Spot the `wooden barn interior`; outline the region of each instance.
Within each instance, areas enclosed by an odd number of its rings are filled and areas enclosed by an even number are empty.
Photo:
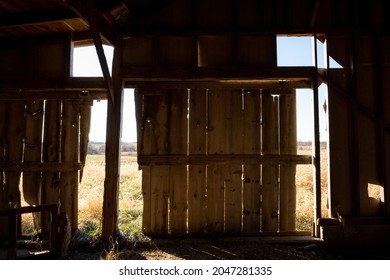
[[[138,161],[142,174],[142,187],[144,208],[142,229],[145,234],[164,237],[225,235],[254,236],[302,235],[295,227],[295,175],[297,164],[313,165],[314,206],[313,230],[306,234],[331,245],[388,244],[390,240],[390,87],[385,80],[390,70],[390,2],[385,0],[162,0],[0,0],[0,241],[7,239],[10,245],[15,244],[18,233],[18,216],[23,213],[42,213],[36,222],[41,231],[50,234],[52,251],[57,252],[65,223],[75,232],[78,224],[78,185],[82,177],[89,139],[91,112],[94,100],[107,99],[106,159],[102,227],[102,239],[107,240],[118,233],[118,212],[123,91],[127,88],[135,88]],[[278,36],[310,36],[313,41],[313,66],[278,66],[277,41]],[[312,102],[312,156],[300,155],[297,150],[296,89],[310,89]],[[321,212],[321,167],[318,94],[320,85],[326,85],[328,196],[326,217]],[[73,77],[72,72],[72,57],[75,46],[95,45],[103,77]],[[115,47],[111,75],[102,45]],[[373,186],[379,189],[380,197],[371,197],[369,190]],[[21,207],[21,182],[23,197],[30,206]],[[325,56],[317,50],[320,43],[325,46]],[[336,61],[340,67],[333,67],[331,61]]]

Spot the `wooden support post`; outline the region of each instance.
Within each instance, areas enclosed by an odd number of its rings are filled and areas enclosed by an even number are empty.
[[[296,168],[296,164],[282,164],[280,167],[280,221],[279,230],[291,232],[295,231],[296,205],[296,187],[295,182]],[[280,155],[295,155],[297,152],[297,141],[296,96],[295,90],[291,90],[290,94],[279,96],[280,108]]]
[[[106,170],[105,168],[106,175],[104,185],[103,217],[102,228],[102,239],[108,241],[110,237],[115,236],[118,231],[118,216],[119,194],[120,172],[120,157],[121,135],[123,88],[123,82],[120,74],[122,51],[122,42],[119,41],[114,51],[113,70],[113,84],[115,99],[114,103],[112,99],[108,99],[107,110],[106,150]]]

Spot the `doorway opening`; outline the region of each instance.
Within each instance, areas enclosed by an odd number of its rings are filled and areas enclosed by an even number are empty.
[[[316,92],[312,89],[296,89],[296,96],[297,128],[297,155],[303,155],[310,156],[314,155],[314,106],[318,108],[319,118],[320,139],[321,177],[321,212],[323,217],[327,217],[327,197],[328,193],[327,164],[327,128],[326,105],[327,88],[325,84],[321,84],[318,89],[318,104],[313,104],[313,94]],[[283,35],[277,36],[277,67],[314,67],[318,70],[327,66],[328,62],[324,37],[304,34],[297,35]],[[305,231],[313,229],[315,194],[314,190],[313,169],[312,165],[296,165],[296,227],[298,231]]]

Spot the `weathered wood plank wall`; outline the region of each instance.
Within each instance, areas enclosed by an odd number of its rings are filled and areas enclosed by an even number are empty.
[[[78,194],[79,172],[86,158],[92,101],[91,97],[73,96],[68,98],[65,94],[61,97],[57,96],[57,90],[70,79],[71,49],[71,39],[69,34],[61,34],[49,37],[18,39],[3,42],[0,54],[2,65],[0,73],[3,78],[18,82],[20,86],[20,92],[33,92],[28,100],[18,97],[12,87],[8,96],[2,96],[0,103],[0,138],[1,148],[0,159],[2,163],[0,172],[1,196],[0,208],[7,208],[11,205],[21,206],[21,193],[25,203],[32,205],[58,203],[61,207],[61,211],[67,212],[73,231],[78,227],[77,213],[78,209]],[[42,221],[39,213],[34,216],[34,223],[37,230],[41,229],[45,232],[50,232],[50,224],[48,215],[42,212]],[[48,163],[56,165],[49,167]],[[2,62],[9,62],[9,65]]]
[[[272,96],[269,90],[247,92],[243,90],[198,89],[194,90],[163,90],[137,89],[137,107],[141,112],[143,126],[137,130],[143,132],[141,148],[139,158],[142,164],[144,157],[153,156],[148,165],[140,164],[143,171],[143,187],[144,203],[143,232],[154,235],[168,235],[236,233],[258,233],[262,231],[275,232],[281,231],[279,212],[284,211],[283,231],[295,231],[295,164],[283,164],[283,168],[276,163],[247,164],[243,161],[230,162],[229,156],[240,155],[262,155],[261,146],[264,154],[283,156],[278,150],[282,150],[290,155],[296,155],[296,149],[295,92],[291,91],[287,96]],[[227,156],[225,161],[196,164],[165,163],[153,160],[160,156],[183,158],[193,155],[203,156],[204,162],[216,156]],[[285,112],[281,115],[284,119],[283,127],[279,126],[280,112],[278,99],[285,98]],[[279,189],[281,180],[284,180],[285,205],[279,206],[281,200]],[[282,142],[286,147],[279,146],[279,135],[284,138]],[[268,137],[267,126],[271,131]],[[267,180],[272,177],[272,184]]]
[[[77,214],[78,210],[78,194],[79,172],[83,162],[85,162],[86,153],[82,154],[78,153],[85,144],[80,139],[88,139],[89,130],[84,128],[90,125],[90,114],[84,114],[82,119],[80,107],[77,101],[51,101],[37,100],[31,102],[17,101],[2,101],[3,104],[10,104],[9,109],[2,112],[5,121],[2,125],[2,154],[7,156],[0,158],[3,163],[1,173],[1,187],[2,208],[21,206],[21,190],[23,194],[24,202],[31,205],[54,203],[61,205],[61,211],[67,213],[74,231],[78,226]],[[40,215],[34,215],[34,222],[36,229],[49,230],[48,216],[43,215],[43,222],[41,227]],[[58,172],[49,171],[44,168],[44,163],[58,163]],[[19,163],[17,172],[8,167],[7,163]],[[74,170],[60,164],[69,163],[75,165]],[[19,183],[23,177],[23,184]],[[81,131],[80,127],[84,127]]]

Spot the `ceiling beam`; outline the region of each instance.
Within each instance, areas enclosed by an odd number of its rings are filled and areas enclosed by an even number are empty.
[[[6,28],[19,26],[28,25],[44,24],[54,22],[79,18],[80,17],[68,8],[63,8],[59,9],[50,10],[42,11],[36,11],[27,13],[7,14],[0,16],[0,28]]]
[[[66,0],[67,3],[70,9],[71,9],[81,18],[87,23],[91,26],[90,18],[90,14],[93,14],[94,20],[97,26],[96,28],[99,32],[111,45],[115,46],[118,41],[119,37],[115,30],[112,26],[103,16],[90,0],[84,1],[70,0]],[[90,9],[85,9],[85,2],[89,2]]]

